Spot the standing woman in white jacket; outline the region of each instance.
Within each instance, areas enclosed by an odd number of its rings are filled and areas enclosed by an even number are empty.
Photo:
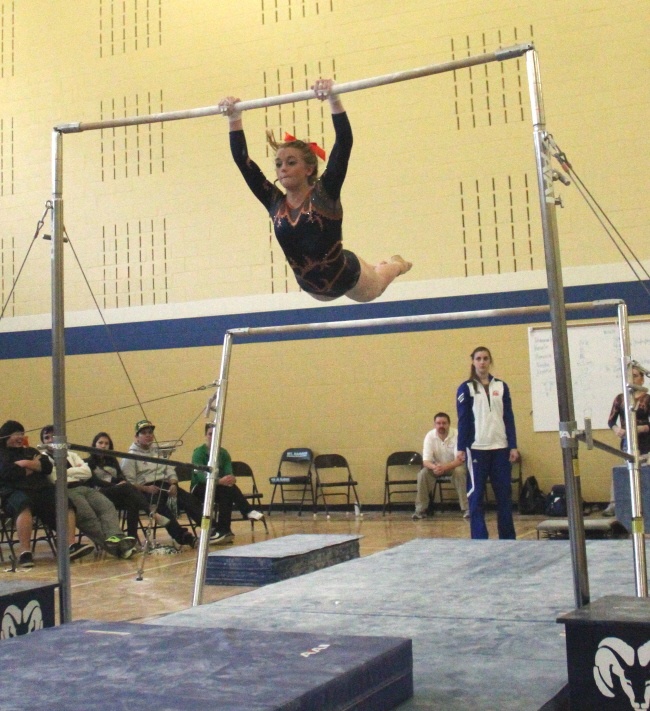
[[[458,442],[459,457],[467,463],[469,480],[468,489],[471,535],[472,539],[488,539],[484,510],[485,488],[489,478],[496,498],[498,533],[500,539],[516,539],[512,512],[512,464],[520,459],[517,447],[515,422],[509,388],[505,382],[491,375],[492,357],[488,348],[482,346],[474,349],[471,355],[472,362],[469,380],[462,383],[457,390]]]

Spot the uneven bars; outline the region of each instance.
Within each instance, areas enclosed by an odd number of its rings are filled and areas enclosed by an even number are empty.
[[[334,85],[331,93],[340,94],[447,72],[472,66],[519,57],[534,48],[533,44],[527,43],[496,50],[492,52],[434,65]],[[53,129],[62,134],[154,123],[210,116],[224,113],[225,108],[216,105],[200,108],[93,122],[81,122],[56,125]],[[316,98],[316,93],[312,89],[304,91],[258,99],[240,101],[233,107],[239,111],[243,111],[308,100]]]
[[[329,330],[349,328],[363,328],[392,325],[465,320],[475,318],[480,319],[501,316],[515,316],[549,312],[550,306],[546,305],[534,306],[443,313],[344,321],[286,325],[282,326],[252,327],[229,329],[227,333],[237,336],[250,336],[277,333],[284,333],[304,331]],[[576,310],[616,307],[623,302],[618,299],[608,299],[588,302],[579,302],[571,304],[566,304],[566,310],[578,311]]]

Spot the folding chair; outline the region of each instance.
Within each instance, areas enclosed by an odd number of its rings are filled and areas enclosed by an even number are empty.
[[[357,483],[352,477],[347,460],[341,454],[323,454],[314,457],[315,485],[314,504],[317,508],[319,497],[322,497],[326,515],[329,516],[327,501],[327,496],[334,496],[345,497],[347,506],[351,506],[351,493],[354,493],[355,504],[359,511],[361,507],[356,488]],[[335,490],[345,488],[344,492]]]
[[[389,455],[386,462],[384,498],[382,516],[387,512],[391,513],[392,496],[411,495],[410,503],[412,503],[414,496],[417,492],[417,474],[422,467],[422,458],[420,453],[413,451],[396,451]]]
[[[312,466],[314,459],[313,451],[308,448],[292,448],[284,451],[280,459],[277,475],[269,478],[269,482],[274,486],[268,510],[269,517],[279,488],[283,511],[286,512],[286,504],[299,502],[298,515],[299,517],[306,502],[310,501],[315,514],[315,506],[312,479]]]
[[[261,500],[263,496],[258,489],[252,469],[248,464],[242,461],[232,461],[233,474],[237,480],[237,484],[247,500],[249,500],[254,506],[261,507]],[[268,527],[265,519],[261,519],[263,524],[268,534]],[[253,531],[256,520],[250,519],[251,527]]]
[[[437,493],[440,505],[440,509],[443,510],[445,501],[458,501],[458,496],[450,475],[443,475],[435,479],[433,491],[431,495],[431,504],[428,511],[431,515],[435,514],[435,509],[436,495]]]
[[[144,512],[141,511],[138,520],[138,539],[140,539],[140,533],[144,537],[146,536],[148,524],[148,515]],[[128,524],[127,519],[128,513],[126,509],[118,508],[117,511],[122,532],[126,535]],[[157,526],[157,524],[154,520],[154,525],[152,529],[154,538]]]
[[[45,524],[37,515],[33,514],[33,520],[31,540],[31,552],[35,551],[36,545],[39,541],[43,541],[47,542],[54,556],[56,556],[56,536],[55,531]],[[6,543],[9,547],[10,553],[10,557],[15,557],[15,552],[14,548],[18,543],[16,532],[15,522],[12,517],[8,515],[4,509],[0,509],[0,545]],[[0,560],[4,561],[4,558],[0,548]]]
[[[52,529],[46,524],[36,515],[33,515],[33,522],[32,550],[34,552],[37,542],[44,541],[48,544],[54,556],[56,557],[56,531]],[[38,533],[42,530],[42,533]]]
[[[2,545],[6,544],[9,549],[9,557],[14,558],[14,547],[15,541],[13,538],[13,523],[12,519],[0,504],[0,562],[4,562],[5,560],[2,549]]]

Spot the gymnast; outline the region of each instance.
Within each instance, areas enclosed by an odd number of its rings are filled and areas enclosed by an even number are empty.
[[[346,173],[353,140],[351,127],[339,97],[331,93],[333,80],[320,79],[311,87],[321,101],[329,99],[336,138],[325,171],[319,179],[317,151],[325,153],[317,146],[287,136],[280,144],[267,132],[268,142],[276,152],[275,167],[278,182],[285,192],[267,180],[257,165],[249,158],[241,115],[234,107],[241,100],[231,96],[223,99],[219,104],[229,119],[231,153],[250,189],[268,211],[273,223],[275,234],[300,287],[318,300],[329,301],[344,295],[357,302],[368,302],[378,298],[396,277],[407,272],[413,265],[397,255],[373,267],[342,246],[342,207],[339,197]]]

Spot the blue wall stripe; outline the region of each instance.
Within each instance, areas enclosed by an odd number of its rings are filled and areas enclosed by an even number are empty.
[[[70,355],[92,354],[122,351],[167,349],[221,345],[227,329],[391,317],[436,313],[517,307],[548,304],[548,291],[544,289],[377,303],[360,305],[235,314],[228,315],[116,324],[110,326],[110,336],[104,325],[66,328],[66,353]],[[438,330],[539,322],[544,320],[539,314],[441,323],[404,324],[363,329],[340,329],[239,338],[237,342],[265,342],[404,332]],[[611,283],[565,288],[566,302],[591,301],[601,299],[622,299],[627,302],[630,315],[644,315],[650,313],[650,301],[638,282]],[[51,329],[0,333],[0,360],[51,356]],[[596,312],[570,312],[570,319],[612,316],[616,314],[613,308]]]

